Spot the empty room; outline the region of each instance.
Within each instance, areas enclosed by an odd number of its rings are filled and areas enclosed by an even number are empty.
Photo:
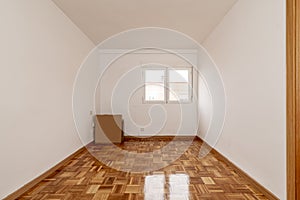
[[[300,3],[294,0],[124,0],[1,0],[0,5],[1,98],[0,153],[1,164],[0,177],[0,199],[87,200],[194,200],[275,199],[288,200],[299,199],[300,164],[299,97]]]

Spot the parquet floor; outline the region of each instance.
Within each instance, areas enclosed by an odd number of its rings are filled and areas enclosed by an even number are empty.
[[[109,145],[90,144],[87,148],[95,155],[104,155],[104,164],[100,162],[92,156],[87,149],[63,167],[45,179],[32,189],[18,199],[22,200],[30,199],[61,200],[138,200],[142,199],[149,200],[186,200],[190,199],[201,200],[199,199],[208,200],[214,199],[219,200],[227,199],[232,200],[252,200],[257,199],[262,200],[266,198],[243,178],[238,175],[232,167],[227,165],[218,159],[217,155],[210,153],[202,159],[198,156],[202,142],[199,140],[194,140],[186,151],[177,159],[169,165],[161,169],[147,172],[130,172],[129,167],[140,166],[136,169],[141,169],[144,164],[145,168],[157,163],[169,161],[176,153],[172,152],[170,157],[163,155],[170,151],[163,152],[160,156],[155,153],[142,160],[130,157],[129,161],[138,165],[127,165],[127,171],[119,171],[108,166],[115,161],[118,164],[113,167],[121,165],[119,161],[125,158],[121,156]],[[129,138],[122,144],[119,147],[130,152],[141,153],[157,151],[170,144],[170,140],[166,140],[161,138],[149,139],[139,139]],[[175,149],[188,141],[180,140],[176,140],[171,142]],[[149,157],[153,162],[149,164]],[[116,161],[119,156],[121,159]]]

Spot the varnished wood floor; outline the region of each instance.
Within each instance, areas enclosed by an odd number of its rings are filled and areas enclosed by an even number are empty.
[[[137,200],[141,199],[150,200],[161,200],[166,199],[175,200],[198,199],[218,199],[241,200],[267,199],[245,180],[237,174],[233,168],[218,160],[218,156],[212,153],[203,158],[198,157],[199,152],[202,142],[199,140],[194,140],[188,150],[178,159],[170,165],[162,169],[153,171],[140,173],[132,172],[123,172],[111,168],[98,161],[86,150],[76,157],[66,165],[19,198],[23,200],[28,199],[67,200],[132,200]],[[125,141],[120,147],[129,151],[140,152],[148,152],[154,149],[158,149],[168,144],[171,141],[157,138],[153,139],[140,140],[131,138]],[[93,144],[88,147],[96,153],[102,149],[109,152],[110,145],[97,145]],[[173,143],[179,146],[183,141],[178,140]],[[150,163],[144,162],[145,167]],[[108,157],[113,156],[110,151]]]

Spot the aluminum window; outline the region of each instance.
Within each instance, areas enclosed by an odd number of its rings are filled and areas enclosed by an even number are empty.
[[[186,67],[175,68],[167,67],[161,68],[153,67],[147,67],[143,69],[144,73],[144,102],[147,103],[188,103],[192,101],[192,67]]]

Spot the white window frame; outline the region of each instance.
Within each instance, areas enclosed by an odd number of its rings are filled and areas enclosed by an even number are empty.
[[[143,103],[146,104],[188,104],[193,102],[193,68],[190,66],[171,66],[173,67],[166,66],[162,67],[153,65],[154,66],[148,65],[146,66],[144,66],[142,71],[143,89],[144,90],[143,95]],[[176,101],[169,100],[169,71],[171,70],[188,70],[189,74],[189,80],[188,85],[189,83],[189,88],[188,93],[189,99],[185,101],[182,100]],[[162,101],[150,100],[146,100],[146,81],[145,74],[147,70],[165,70],[164,87],[164,100]]]

